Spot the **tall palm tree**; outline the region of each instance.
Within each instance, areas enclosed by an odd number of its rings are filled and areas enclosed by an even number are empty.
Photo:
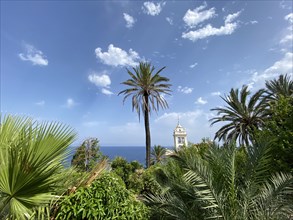
[[[211,119],[211,125],[221,122],[229,122],[220,128],[215,134],[215,138],[229,142],[238,139],[240,144],[247,146],[252,138],[254,129],[259,129],[264,123],[267,113],[264,109],[264,104],[265,100],[261,98],[265,90],[259,90],[249,98],[250,92],[247,86],[243,86],[241,90],[235,89],[231,89],[229,96],[221,97],[225,102],[228,106],[215,108],[211,109],[212,111],[216,111],[218,116]]]
[[[208,151],[203,157],[197,153],[197,149],[193,147],[185,148],[175,152],[171,157],[167,159],[167,163],[156,169],[156,178],[161,187],[161,193],[151,193],[145,196],[145,200],[152,210],[154,219],[187,219],[185,220],[206,219],[245,220],[274,219],[288,219],[292,213],[293,209],[292,199],[293,193],[293,176],[290,174],[280,173],[270,174],[270,166],[273,165],[271,158],[270,146],[266,140],[259,140],[249,147],[246,156],[246,160],[242,167],[237,166],[237,157],[238,149],[233,145],[220,148],[216,146],[211,146]],[[244,174],[240,176],[239,169],[242,169]],[[237,180],[241,177],[241,181]]]
[[[49,123],[39,124],[31,119],[25,117],[9,116],[0,117],[0,219],[29,219],[37,208],[47,206],[56,195],[56,187],[58,183],[64,176],[60,175],[67,155],[67,148],[73,141],[75,137],[75,132],[68,127],[57,123]]]
[[[151,163],[153,164],[161,162],[164,158],[166,154],[166,148],[163,147],[159,145],[156,145],[152,148],[151,153]]]
[[[132,96],[132,110],[136,110],[140,120],[140,114],[142,110],[144,118],[145,129],[146,143],[146,166],[149,167],[150,165],[150,153],[151,139],[149,121],[149,115],[152,110],[157,112],[161,106],[162,109],[168,108],[168,104],[163,95],[166,94],[170,95],[171,90],[170,89],[171,84],[168,84],[169,79],[160,75],[160,72],[166,68],[164,67],[155,72],[155,67],[147,62],[140,62],[137,67],[132,68],[133,72],[128,69],[126,70],[131,78],[121,83],[129,87],[118,94],[125,94],[123,102],[130,96]]]
[[[290,77],[290,75],[286,75],[280,75],[278,79],[274,79],[272,80],[266,81],[265,86],[266,84],[266,89],[265,94],[266,92],[266,97],[268,100],[269,101],[273,101],[279,99],[280,96],[288,97],[292,97],[293,95],[293,81]]]

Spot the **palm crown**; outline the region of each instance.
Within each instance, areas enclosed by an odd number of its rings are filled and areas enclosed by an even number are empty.
[[[130,96],[132,95],[132,104],[133,110],[135,109],[140,117],[141,110],[144,112],[151,112],[151,110],[158,111],[159,107],[163,108],[168,108],[168,103],[161,94],[170,94],[171,90],[169,88],[172,84],[164,84],[169,81],[169,78],[160,76],[160,72],[166,68],[164,67],[162,68],[154,74],[153,73],[155,69],[150,63],[141,62],[136,68],[133,68],[134,74],[128,68],[127,71],[131,78],[124,82],[121,83],[130,87],[130,88],[124,90],[119,93],[125,95],[123,102]]]
[[[245,144],[247,146],[252,137],[252,131],[261,127],[263,124],[267,113],[264,110],[264,99],[260,99],[264,92],[263,90],[260,90],[254,94],[249,99],[250,92],[247,86],[243,86],[241,90],[235,89],[231,89],[229,95],[222,98],[228,106],[211,109],[213,111],[217,111],[218,116],[211,119],[212,125],[219,122],[229,122],[229,123],[220,128],[215,134],[215,138],[217,138],[220,140],[227,140],[229,141],[238,139],[240,144]]]

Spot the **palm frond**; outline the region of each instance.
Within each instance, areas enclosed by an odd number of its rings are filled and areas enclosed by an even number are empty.
[[[54,187],[58,180],[56,176],[63,166],[62,163],[65,159],[67,154],[67,148],[73,141],[75,137],[75,132],[69,127],[56,123],[47,123],[39,124],[31,119],[27,118],[8,115],[1,119],[0,132],[0,192],[2,196],[0,200],[0,213],[4,211],[10,213],[10,215],[20,218],[31,215],[34,207],[45,205],[51,200],[54,195]]]

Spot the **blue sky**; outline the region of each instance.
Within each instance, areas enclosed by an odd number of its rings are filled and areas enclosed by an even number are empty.
[[[220,125],[210,126],[209,120],[214,114],[210,109],[224,104],[220,97],[228,94],[231,88],[238,88],[247,83],[253,92],[262,87],[265,81],[275,78],[280,74],[292,74],[293,55],[292,50],[293,22],[292,1],[155,1],[151,2],[137,1],[1,1],[1,113],[28,115],[40,121],[56,121],[71,125],[78,133],[77,145],[88,137],[98,137],[102,146],[143,146],[145,142],[143,120],[139,121],[136,112],[132,112],[131,99],[122,104],[123,97],[116,95],[125,88],[120,83],[128,79],[126,68],[131,68],[141,61],[149,61],[158,69],[166,65],[166,69],[161,74],[169,78],[172,85],[172,95],[166,97],[170,108],[151,114],[152,145],[173,146],[172,133],[180,116],[180,124],[187,129],[189,142],[198,142],[204,137],[212,138]]]

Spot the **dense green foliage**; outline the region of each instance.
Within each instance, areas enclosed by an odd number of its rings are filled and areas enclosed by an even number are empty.
[[[58,219],[102,219],[100,220],[113,219],[141,219],[143,220],[148,219],[148,210],[146,206],[141,202],[134,198],[132,194],[126,189],[124,184],[120,177],[112,173],[104,173],[101,177],[97,179],[92,183],[90,187],[82,187],[78,189],[75,193],[65,197],[61,204],[57,218]]]
[[[149,192],[154,192],[158,190],[158,186],[154,179],[152,174],[154,169],[151,167],[147,169],[143,169],[142,165],[137,162],[138,161],[127,162],[124,158],[120,157],[116,157],[112,162],[111,165],[112,171],[122,178],[126,186],[126,188],[134,193],[139,194],[143,194]]]
[[[131,185],[131,181],[133,178],[132,176],[137,172],[142,169],[142,165],[139,162],[135,161],[128,163],[126,159],[122,157],[116,157],[111,163],[111,167],[114,173],[121,177],[125,184],[128,189],[132,188]],[[136,188],[135,186],[134,188]]]
[[[155,72],[155,67],[147,62],[140,62],[137,67],[133,68],[133,72],[127,69],[130,79],[121,83],[129,87],[118,94],[125,94],[123,102],[130,96],[132,96],[132,109],[137,111],[139,118],[142,110],[144,118],[145,129],[146,143],[146,166],[149,167],[151,163],[150,158],[151,140],[149,120],[149,115],[152,110],[156,112],[159,110],[159,107],[163,108],[163,109],[168,107],[168,102],[164,99],[163,95],[166,94],[170,95],[171,90],[170,89],[171,84],[168,84],[169,78],[160,76],[160,72],[166,68],[164,67]]]
[[[267,121],[263,130],[259,131],[258,135],[266,138],[271,141],[273,147],[272,152],[274,156],[274,162],[275,166],[272,168],[276,171],[282,171],[293,172],[293,117],[293,96],[289,97],[285,97],[281,95],[278,99],[270,103],[270,117]]]
[[[75,153],[72,158],[71,165],[76,167],[78,170],[83,171],[90,171],[95,165],[100,158],[101,160],[102,154],[100,151],[99,140],[96,138],[88,138],[82,143],[80,147],[77,148]]]
[[[69,128],[57,123],[47,123],[39,124],[29,118],[12,116],[7,116],[1,117],[0,126],[0,218],[25,219],[30,218],[38,207],[47,205],[56,195],[58,182],[65,176],[60,175],[63,169],[62,163],[65,160],[67,147],[74,141],[75,133]]]
[[[271,173],[270,169],[273,164],[270,151],[272,147],[264,140],[260,140],[249,147],[244,152],[244,158],[237,152],[240,150],[233,145],[226,146],[221,148],[212,145],[204,155],[200,155],[196,147],[187,147],[183,148],[179,151],[175,151],[167,163],[161,166],[156,175],[162,189],[161,194],[154,193],[146,196],[146,202],[152,209],[153,219],[206,219],[211,218],[232,220],[261,219],[288,219],[293,210],[292,198],[293,194],[293,178],[291,174],[277,173]]]

